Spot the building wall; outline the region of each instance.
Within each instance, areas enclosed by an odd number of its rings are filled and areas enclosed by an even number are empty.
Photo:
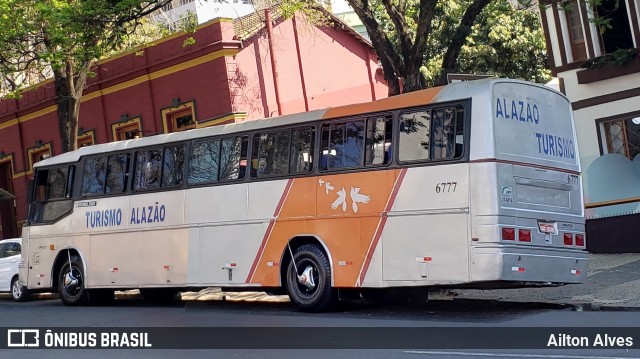
[[[194,101],[197,126],[201,127],[249,119],[253,120],[278,115],[266,33],[262,31],[243,43],[237,39],[231,20],[217,19],[200,27],[195,34],[177,35],[160,41],[139,51],[110,59],[99,64],[94,71],[97,75],[89,80],[81,100],[79,124],[83,132],[92,131],[96,143],[114,141],[113,125],[139,117],[143,137],[165,132],[162,113],[175,105]],[[299,31],[300,61],[297,55],[292,20],[279,21],[274,28],[274,43],[282,112],[286,114],[305,111],[305,103],[302,91],[302,76],[305,80],[309,110],[366,101],[387,96],[387,88],[376,75],[377,59],[372,52],[371,46],[346,32],[338,29],[319,29],[299,19],[308,31]],[[55,88],[51,80],[25,92],[20,100],[8,99],[0,100],[0,163],[11,162],[14,193],[17,197],[17,220],[23,222],[27,215],[26,186],[31,174],[30,151],[51,147],[52,155],[61,154],[61,144],[57,122]],[[183,46],[186,36],[193,36],[196,41],[194,45]]]
[[[279,21],[273,28],[273,46],[280,104],[283,113],[291,113],[369,101],[386,97],[388,89],[377,69],[377,58],[370,47],[357,40],[352,34],[332,27],[314,27],[298,16],[295,29],[292,20]],[[235,108],[243,108],[248,110],[248,119],[276,116],[279,112],[275,92],[274,69],[272,64],[267,31],[263,30],[243,42],[243,51],[237,55],[234,67],[230,68],[230,84]],[[295,40],[298,39],[299,55]]]

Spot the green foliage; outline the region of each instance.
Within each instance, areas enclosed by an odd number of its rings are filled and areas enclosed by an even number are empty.
[[[142,26],[145,17],[166,4],[169,0],[146,1],[142,0],[0,0],[0,77],[1,93],[9,91],[9,95],[18,96],[21,89],[38,80],[43,74],[52,73],[56,86],[58,106],[58,118],[63,152],[75,148],[80,104],[80,100],[88,77],[93,75],[91,68],[97,60],[131,46],[135,41],[136,30]]]
[[[590,59],[584,62],[580,67],[587,69],[599,68],[604,66],[608,64],[612,64],[618,67],[624,66],[636,58],[640,58],[640,50],[634,48],[630,49],[619,49],[609,54]]]
[[[268,0],[264,2],[265,6],[277,6],[275,9],[285,18],[292,18],[297,13],[304,14],[306,20],[315,25],[320,26],[330,24],[331,20],[329,15],[325,11],[321,11],[321,2],[302,0]]]
[[[82,74],[86,75],[94,61],[127,48],[134,42],[136,30],[144,24],[144,16],[168,1],[116,0],[0,0],[0,74],[7,78],[15,78],[14,90],[27,83],[29,73],[41,73],[48,70],[72,77]]]
[[[491,74],[499,77],[518,78],[536,82],[548,82],[552,76],[547,66],[546,49],[544,35],[537,12],[527,9],[518,9],[507,0],[496,0],[489,4],[476,19],[471,32],[461,50],[458,60],[459,71],[463,73],[478,74]],[[442,56],[453,36],[457,21],[468,4],[466,0],[447,0],[439,3],[429,47],[425,59],[424,71],[421,71],[427,86],[433,86],[441,74]]]
[[[460,71],[466,73],[491,74],[501,77],[519,78],[540,83],[548,82],[551,78],[551,73],[547,66],[546,46],[538,12],[526,9],[522,10],[516,8],[507,0],[496,0],[487,6],[476,20],[471,33],[462,49],[459,59]]]
[[[596,16],[589,18],[589,21],[593,23],[599,31],[601,35],[607,30],[614,28],[611,23],[612,19],[608,16],[612,15],[606,10],[599,7],[603,4],[603,0],[585,0],[586,6],[590,9],[593,14],[599,14]],[[613,10],[617,9],[620,5],[620,0],[615,0]]]
[[[186,38],[185,39],[182,46],[185,47],[191,46],[196,44],[196,41],[194,37],[190,36]]]
[[[168,27],[163,23],[155,21],[149,18],[142,18],[126,25],[128,29],[127,33],[119,39],[119,44],[112,49],[101,54],[100,59],[102,59],[117,55],[130,50],[133,50],[136,56],[140,56],[144,55],[143,47],[147,46],[151,42],[170,35],[175,31]]]
[[[372,42],[385,67],[385,61],[396,65],[386,65],[385,74],[393,70],[396,76],[404,79],[405,86],[411,78],[421,78],[421,88],[434,86],[443,82],[444,72],[457,72],[477,74],[489,74],[502,77],[519,78],[539,82],[547,82],[551,76],[547,63],[545,41],[538,14],[531,0],[493,0],[489,1],[473,0],[347,0],[370,30],[382,30],[372,35]],[[426,41],[426,45],[419,48],[421,53],[413,53],[417,45]],[[365,22],[368,14],[373,14],[374,24]],[[417,67],[412,65],[416,58],[422,58],[421,66]],[[395,77],[391,75],[386,79],[392,83]],[[383,46],[387,39],[391,47]],[[415,85],[408,90],[416,90]],[[400,19],[394,14],[400,14]],[[411,73],[416,70],[419,74]],[[417,28],[422,23],[422,28]]]

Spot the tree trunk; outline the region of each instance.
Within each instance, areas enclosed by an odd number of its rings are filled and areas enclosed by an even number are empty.
[[[420,68],[421,64],[417,63],[418,64],[405,64],[407,72],[403,78],[403,88],[402,92],[405,93],[421,90],[422,88]]]
[[[68,152],[76,149],[76,141],[78,125],[77,120],[77,115],[79,112],[79,101],[73,99],[69,85],[69,79],[63,74],[55,70],[54,79],[57,98],[56,102],[57,106],[57,115],[60,134],[62,152]],[[78,110],[73,109],[78,106]]]
[[[67,63],[65,71],[59,70],[54,70],[54,80],[56,92],[57,115],[61,141],[61,148],[63,153],[77,149],[77,139],[79,123],[80,101],[86,81],[87,71],[83,70],[89,68],[90,64],[85,64],[80,71],[76,74],[72,63]]]
[[[437,85],[445,85],[447,82],[447,73],[454,73],[458,72],[458,59],[461,49],[465,42],[468,36],[472,31],[472,27],[475,20],[480,13],[492,0],[474,0],[466,10],[460,22],[443,58],[442,71],[439,80],[437,81]]]

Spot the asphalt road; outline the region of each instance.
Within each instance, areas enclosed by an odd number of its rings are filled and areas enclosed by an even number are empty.
[[[125,328],[143,331],[163,330],[177,333],[164,343],[156,341],[154,347],[160,347],[168,342],[189,342],[188,334],[180,329],[196,327],[205,335],[211,335],[209,345],[229,336],[230,349],[7,349],[0,351],[0,358],[183,358],[384,358],[449,358],[453,359],[488,358],[608,359],[617,358],[640,358],[640,349],[541,349],[539,343],[532,343],[532,349],[484,349],[454,348],[440,349],[411,348],[367,349],[393,342],[393,336],[399,333],[429,333],[459,330],[461,335],[451,335],[458,341],[472,340],[474,335],[488,338],[489,347],[518,342],[532,327],[553,332],[555,328],[617,327],[632,334],[635,345],[640,345],[640,335],[635,338],[640,317],[638,312],[580,312],[569,309],[546,308],[468,301],[432,301],[427,304],[398,307],[375,307],[357,303],[345,305],[333,312],[316,314],[301,313],[288,303],[201,301],[190,301],[164,305],[152,304],[138,299],[120,300],[109,306],[95,307],[66,307],[58,300],[35,300],[25,303],[17,303],[0,298],[0,328],[39,328],[43,330],[61,328],[73,332],[90,331],[108,331],[112,328]],[[296,347],[296,343],[305,343],[326,340],[322,331],[332,334],[339,333],[344,337],[328,340],[342,349],[323,344],[315,347],[327,349],[249,349],[284,328],[285,333],[276,346]],[[344,349],[341,339],[348,338],[352,326],[372,334],[365,340],[360,339],[354,349]]]

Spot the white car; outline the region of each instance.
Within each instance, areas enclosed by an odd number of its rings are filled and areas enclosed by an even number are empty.
[[[13,238],[13,239],[0,240],[0,292],[9,292],[14,301],[26,301],[29,297],[29,292],[26,287],[19,285],[18,278],[19,268],[19,264],[21,260],[21,238]]]

